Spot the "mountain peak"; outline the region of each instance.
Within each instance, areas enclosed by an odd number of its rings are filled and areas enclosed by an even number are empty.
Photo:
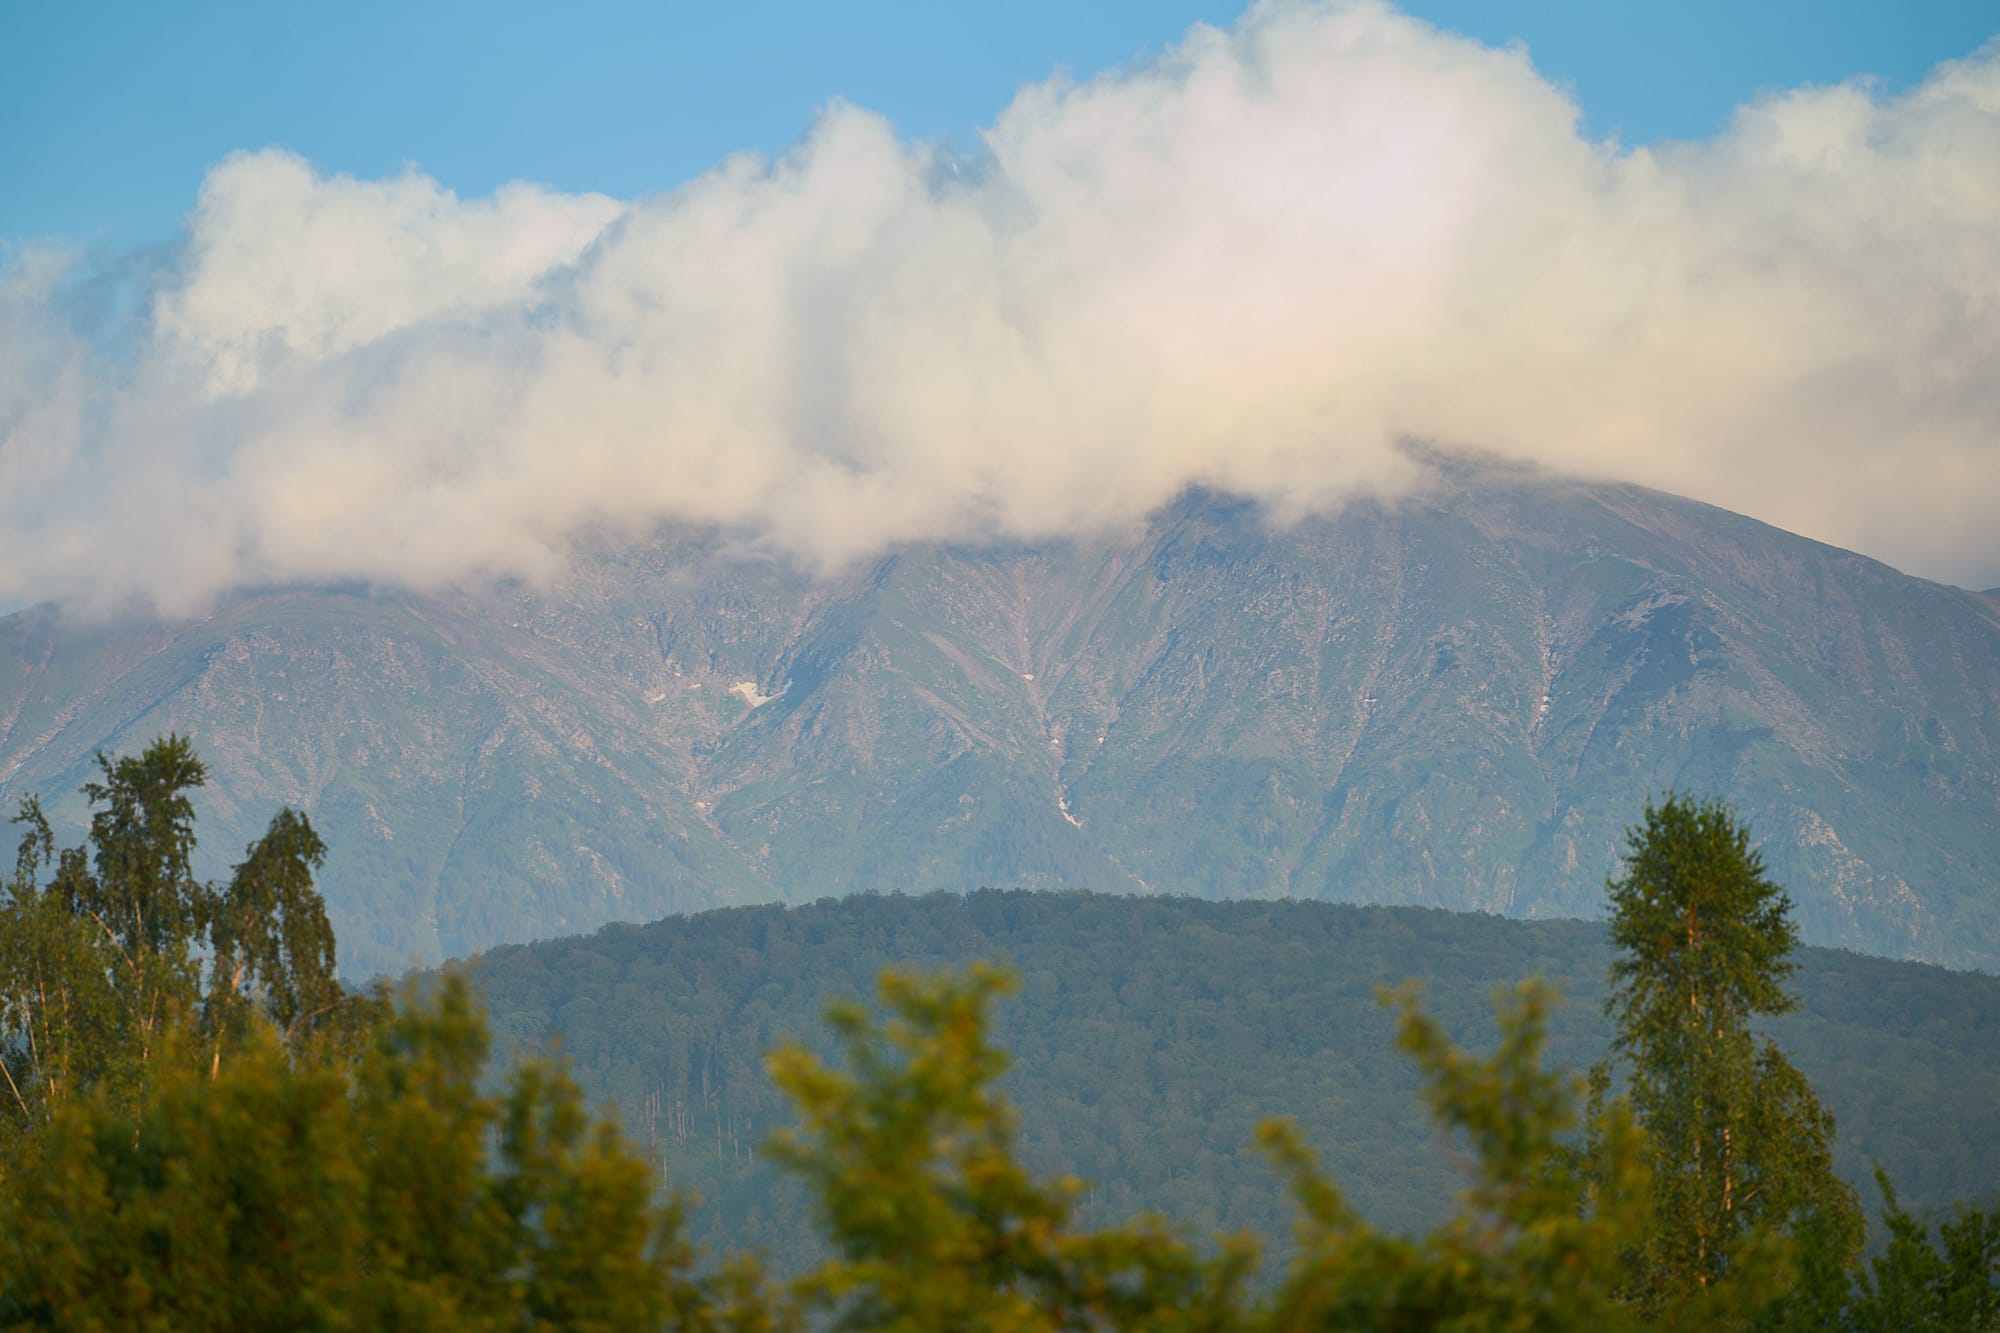
[[[350,970],[389,969],[515,940],[710,906],[855,891],[1014,885],[1423,904],[1531,917],[1595,915],[1625,827],[1667,789],[1724,797],[1754,829],[1811,942],[1962,965],[2000,966],[2000,851],[1991,835],[2000,784],[2000,620],[1956,591],[1706,505],[1647,490],[1548,477],[1462,459],[1432,492],[1282,525],[1227,493],[1192,490],[1127,538],[986,549],[917,548],[844,578],[819,579],[691,537],[591,555],[559,586],[357,598],[311,589],[231,602],[206,621],[77,631],[36,612],[0,620],[0,799],[46,792],[58,817],[81,818],[73,793],[97,749],[131,750],[170,728],[196,736],[213,778],[203,819],[217,849],[244,845],[280,801],[303,805],[333,846],[324,887]]]

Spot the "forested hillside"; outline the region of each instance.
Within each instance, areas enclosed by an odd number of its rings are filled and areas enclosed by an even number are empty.
[[[1839,959],[1795,995],[1797,931],[1744,826],[1718,801],[1649,802],[1609,897],[1608,1014],[1623,1090],[1547,1063],[1555,977],[1591,959],[1588,935],[1405,911],[1005,893],[747,910],[503,954],[488,966],[517,1033],[557,1014],[609,1082],[637,1073],[647,1142],[635,1151],[556,1060],[524,1055],[491,1069],[488,1025],[464,971],[361,994],[337,983],[337,942],[312,879],[326,848],[306,817],[281,809],[224,883],[193,872],[194,804],[206,768],[184,737],[166,737],[136,757],[100,761],[87,846],[62,846],[34,803],[0,907],[0,1327],[266,1329],[274,1326],[739,1330],[1113,1329],[1269,1333],[1319,1327],[1829,1329],[1884,1333],[2000,1328],[2000,1210],[1966,1206],[1961,1190],[1989,1188],[1991,979]],[[1865,1212],[1835,1164],[1835,1125],[1813,1077],[1865,1116],[1857,1139],[1903,1149],[1921,1184],[1951,1169],[1956,1206],[1938,1218],[1911,1215],[1880,1171],[1882,1248],[1864,1260]],[[1496,964],[1542,973],[1495,990],[1491,1022],[1442,1022],[1411,980],[1393,993],[1395,1048],[1415,1077],[1396,1079],[1357,991],[1380,971],[1439,971],[1448,1011]],[[887,956],[943,961],[997,951],[1017,964],[882,969],[872,1005],[841,1000],[810,1024],[808,996]],[[1381,1105],[1383,1087],[1410,1090],[1458,1170],[1442,1179],[1409,1122]],[[1021,1059],[1013,1080],[990,1011],[1026,986],[1010,1032]],[[1783,1034],[1819,1058],[1802,1071],[1756,1022],[1798,1012]],[[715,1199],[690,1236],[684,1187],[705,1177]],[[1242,1131],[1270,1171],[1251,1180],[1230,1137]],[[1450,1026],[1491,1029],[1490,1056],[1455,1039]],[[1365,1216],[1369,1197],[1407,1229],[1385,1230]],[[782,1033],[827,1034],[818,1052]],[[1602,1045],[1583,1023],[1564,1044]]]
[[[796,908],[739,908],[488,953],[474,965],[503,1050],[559,1039],[589,1094],[617,1101],[628,1133],[662,1160],[668,1177],[708,1200],[691,1218],[694,1236],[714,1245],[762,1245],[788,1266],[813,1253],[801,1187],[758,1158],[756,1146],[784,1117],[762,1055],[787,1035],[826,1049],[821,1013],[828,997],[869,995],[877,970],[890,962],[935,967],[1002,958],[1021,975],[1021,994],[998,1007],[996,1036],[1015,1061],[1002,1086],[1022,1109],[1022,1157],[1035,1170],[1094,1182],[1079,1216],[1096,1225],[1154,1208],[1206,1235],[1240,1228],[1283,1239],[1292,1222],[1284,1190],[1251,1140],[1260,1118],[1294,1115],[1355,1204],[1377,1223],[1413,1231],[1444,1216],[1461,1181],[1453,1149],[1437,1140],[1418,1108],[1416,1071],[1393,1047],[1393,1021],[1377,1002],[1377,987],[1419,979],[1426,1006],[1467,1046],[1492,1043],[1492,992],[1533,973],[1559,983],[1571,1001],[1551,1021],[1552,1055],[1578,1068],[1603,1056],[1610,1032],[1602,1011],[1610,949],[1602,927],[1578,922],[1526,922],[1425,910],[981,890],[970,895],[862,896]],[[1840,1122],[1835,1162],[1874,1213],[1870,1162],[1880,1161],[1912,1205],[2000,1198],[2000,978],[1809,948],[1795,982],[1801,1009],[1769,1026]]]

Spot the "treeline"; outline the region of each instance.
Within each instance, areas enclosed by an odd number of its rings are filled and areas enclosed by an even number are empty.
[[[1001,959],[1020,977],[1019,992],[996,1010],[993,1030],[1014,1061],[1001,1086],[1020,1111],[1019,1152],[1037,1171],[1089,1181],[1077,1215],[1091,1226],[1154,1210],[1208,1234],[1245,1230],[1286,1246],[1295,1212],[1252,1137],[1264,1116],[1294,1116],[1361,1213],[1392,1231],[1415,1235],[1445,1218],[1459,1183],[1454,1154],[1420,1114],[1417,1073],[1394,1047],[1394,1023],[1377,1002],[1377,988],[1421,978],[1425,1008],[1464,1044],[1490,1045],[1494,990],[1538,974],[1559,985],[1568,1000],[1547,1017],[1552,1057],[1579,1068],[1605,1057],[1613,1034],[1603,1008],[1613,948],[1603,924],[1520,921],[1426,909],[981,890],[970,895],[865,895],[800,907],[742,907],[489,952],[473,966],[502,1050],[559,1047],[592,1100],[617,1105],[627,1134],[703,1202],[689,1214],[693,1235],[709,1246],[757,1245],[788,1271],[821,1257],[801,1184],[753,1151],[787,1109],[763,1072],[768,1050],[785,1038],[831,1053],[821,1014],[829,998],[869,995],[883,966],[950,969]],[[1827,950],[1801,950],[1796,1011],[1762,1020],[1838,1117],[1835,1168],[1870,1200],[1878,1161],[1919,1211],[1963,1198],[2000,1203],[2000,1062],[1994,1058],[2000,978]]]
[[[2000,1213],[1963,1207],[1934,1225],[1885,1198],[1886,1246],[1864,1261],[1860,1201],[1832,1167],[1833,1123],[1812,1085],[1754,1025],[1793,1008],[1790,907],[1724,809],[1670,799],[1633,830],[1625,878],[1610,886],[1613,945],[1606,1002],[1616,1058],[1581,1078],[1550,1065],[1551,988],[1528,980],[1499,994],[1490,1057],[1468,1053],[1411,986],[1386,996],[1419,1102],[1457,1148],[1462,1187],[1445,1217],[1419,1235],[1382,1229],[1352,1203],[1295,1119],[1266,1118],[1249,1131],[1298,1217],[1290,1250],[1270,1262],[1256,1238],[1147,1218],[1094,1226],[1079,1214],[1088,1186],[1036,1168],[1019,1138],[991,1013],[1015,974],[989,966],[882,974],[879,1015],[851,1002],[829,1008],[830,1050],[780,1042],[764,1062],[775,1096],[740,1107],[722,1059],[688,1035],[686,1077],[714,1109],[714,1162],[743,1166],[751,1140],[797,1183],[824,1257],[785,1281],[744,1250],[704,1257],[690,1244],[682,1205],[558,1065],[531,1058],[490,1079],[485,1025],[462,976],[358,995],[335,982],[333,941],[309,877],[322,852],[308,822],[286,810],[222,885],[193,878],[190,789],[204,776],[190,748],[172,737],[136,758],[104,763],[88,846],[58,850],[34,807],[0,907],[0,1327],[124,1328],[1190,1329],[1229,1333],[1348,1328],[1991,1328],[2000,1323]],[[1250,982],[1274,1031],[1301,1011]],[[687,1154],[701,1123],[673,1122],[674,1151]],[[1158,1004],[1133,971],[1123,1005]],[[649,1141],[661,1143],[664,1094],[647,1117]],[[1182,1016],[1191,1031],[1215,1020],[1196,1003]]]

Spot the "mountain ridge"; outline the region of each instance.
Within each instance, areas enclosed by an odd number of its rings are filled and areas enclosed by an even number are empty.
[[[1578,481],[1440,455],[1424,493],[1279,525],[1242,499],[1192,491],[1133,534],[1036,546],[910,547],[821,579],[699,532],[597,545],[552,589],[499,584],[427,594],[353,588],[268,590],[239,596],[200,621],[74,627],[45,609],[0,619],[0,801],[40,789],[73,828],[92,751],[131,749],[168,728],[194,732],[215,775],[201,819],[241,847],[280,801],[311,812],[334,848],[324,883],[350,969],[379,970],[620,919],[877,887],[965,889],[984,884],[1417,903],[1522,916],[1593,916],[1620,837],[1645,800],[1673,787],[1728,798],[1754,827],[1810,942],[1990,969],[2000,957],[2000,605],[1725,511],[1634,486]]]

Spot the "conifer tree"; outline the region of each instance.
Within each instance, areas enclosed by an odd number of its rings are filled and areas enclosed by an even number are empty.
[[[1655,1217],[1638,1257],[1635,1287],[1643,1304],[1656,1310],[1683,1303],[1725,1276],[1754,1235],[1792,1234],[1808,1252],[1795,1256],[1801,1268],[1843,1282],[1862,1234],[1854,1192],[1832,1171],[1834,1123],[1809,1084],[1769,1039],[1754,1032],[1753,1019],[1790,1011],[1796,1003],[1785,988],[1798,938],[1786,893],[1770,881],[1745,829],[1722,804],[1671,797],[1645,809],[1643,823],[1629,831],[1624,876],[1608,882],[1612,941],[1618,950],[1606,1009],[1617,1025],[1614,1049],[1630,1063],[1630,1098],[1650,1144]]]

